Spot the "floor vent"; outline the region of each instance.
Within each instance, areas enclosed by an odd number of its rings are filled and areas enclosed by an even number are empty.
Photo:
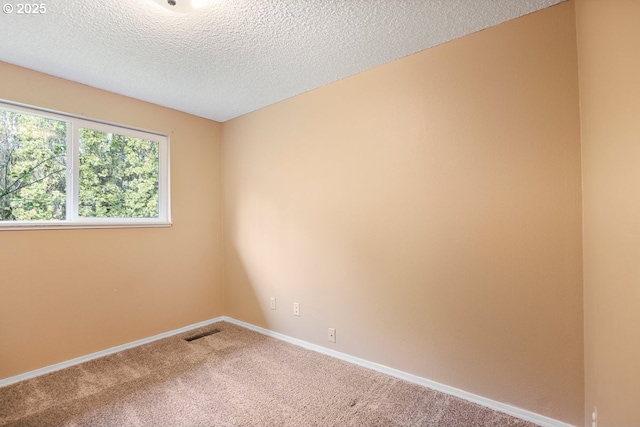
[[[220,332],[220,330],[218,329],[214,329],[209,331],[208,331],[189,337],[184,339],[185,341],[190,342],[207,336],[215,334]]]

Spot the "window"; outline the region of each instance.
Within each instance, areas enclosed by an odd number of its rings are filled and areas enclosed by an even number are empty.
[[[168,141],[167,136],[13,104],[0,102],[0,229],[19,229],[32,228],[154,226],[170,225]]]

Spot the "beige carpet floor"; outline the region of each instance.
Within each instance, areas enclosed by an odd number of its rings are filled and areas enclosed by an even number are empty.
[[[534,425],[468,402],[283,342],[225,322],[220,322],[204,328],[158,341],[8,386],[0,388],[0,425],[7,426],[344,426],[491,426],[534,427]],[[183,338],[215,328],[221,332],[190,342]]]

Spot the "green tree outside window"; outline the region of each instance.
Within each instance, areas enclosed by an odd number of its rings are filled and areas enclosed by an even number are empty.
[[[68,131],[70,122],[0,108],[0,222],[66,220],[69,212],[67,189],[67,177],[71,176],[67,162]],[[75,211],[78,218],[159,218],[159,192],[160,142],[83,127],[79,127],[77,144],[79,169],[77,175],[77,207]]]

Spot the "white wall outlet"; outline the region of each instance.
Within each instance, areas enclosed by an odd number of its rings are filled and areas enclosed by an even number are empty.
[[[300,310],[299,303],[295,302],[293,304],[293,315],[298,316],[300,316]]]
[[[271,297],[270,300],[270,306],[271,310],[276,310],[276,299],[275,297]]]
[[[336,341],[336,329],[334,328],[328,328],[328,340],[335,343]]]

